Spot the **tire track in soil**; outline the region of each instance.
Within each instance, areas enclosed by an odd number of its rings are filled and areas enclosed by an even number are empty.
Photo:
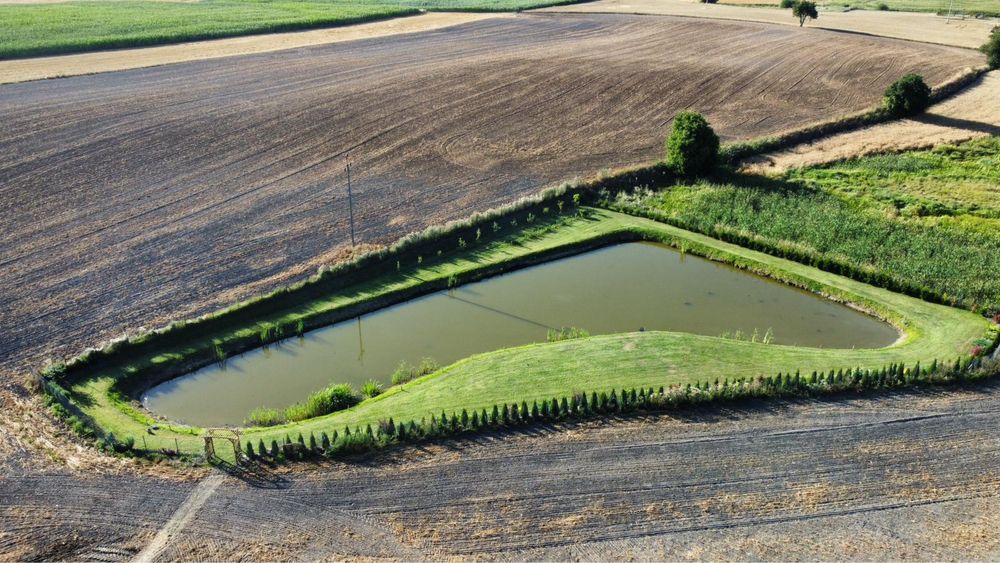
[[[223,475],[212,475],[199,482],[188,497],[141,552],[133,559],[137,563],[151,563],[156,560],[168,546],[174,537],[183,530],[196,515],[224,480]]]
[[[697,547],[709,559],[849,559],[995,559],[1000,552],[999,438],[992,430],[1000,421],[1000,383],[966,390],[909,392],[715,409],[530,429],[404,448],[347,461],[306,463],[278,471],[285,487],[258,489],[227,477],[183,527],[166,524],[184,512],[195,486],[130,475],[88,480],[75,475],[43,475],[0,482],[0,553],[18,553],[23,558],[76,558],[111,546],[139,551],[161,530],[172,529],[171,541],[160,553],[160,560],[230,559],[236,555],[260,559],[427,558],[562,559],[584,556],[594,559],[679,559]]]

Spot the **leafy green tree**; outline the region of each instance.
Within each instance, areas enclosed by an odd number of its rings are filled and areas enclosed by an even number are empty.
[[[815,3],[809,0],[799,0],[793,4],[792,9],[793,16],[799,19],[800,27],[802,27],[806,19],[817,19],[819,14]]]
[[[899,117],[918,114],[929,106],[931,90],[920,76],[915,74],[907,74],[889,86],[885,93],[883,100],[883,106],[891,115]]]
[[[704,117],[700,113],[684,111],[677,114],[673,121],[672,130],[666,141],[666,154],[667,164],[677,173],[684,176],[691,177],[707,174],[713,170],[718,160],[719,144],[719,138]]]
[[[1000,26],[994,27],[988,40],[980,49],[983,53],[987,55],[987,63],[991,69],[1000,69]]]

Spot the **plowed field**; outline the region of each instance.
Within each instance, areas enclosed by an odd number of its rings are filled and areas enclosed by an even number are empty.
[[[807,29],[685,18],[558,14],[490,20],[424,33],[97,75],[0,86],[0,304],[4,329],[0,334],[0,370],[25,369],[51,354],[72,354],[124,331],[206,311],[305,274],[342,253],[348,240],[344,161],[351,154],[359,238],[366,243],[385,243],[411,231],[515,199],[552,182],[657,158],[671,115],[682,109],[704,110],[725,139],[749,138],[874,105],[886,85],[906,72],[921,72],[933,85],[982,60],[980,55],[964,50]]]
[[[126,476],[84,478],[60,473],[0,481],[0,556],[23,559],[126,560],[151,544],[159,561],[248,558],[309,560],[350,558],[548,560],[817,560],[995,560],[999,552],[997,469],[1000,456],[998,388],[993,386],[969,391],[909,393],[864,398],[768,404],[767,409],[721,409],[672,417],[655,417],[564,428],[536,428],[517,434],[480,436],[476,440],[428,444],[350,463],[329,462],[279,475],[264,469],[245,480],[209,478],[200,485]]]

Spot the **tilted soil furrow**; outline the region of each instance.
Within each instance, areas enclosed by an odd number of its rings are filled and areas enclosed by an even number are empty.
[[[826,558],[993,559],[1000,553],[998,476],[1000,439],[993,430],[1000,421],[1000,386],[988,385],[973,389],[934,390],[702,409],[665,416],[645,416],[509,430],[467,439],[431,442],[350,460],[304,462],[286,470],[257,465],[238,479],[227,476],[159,547],[157,560],[232,559],[236,554],[263,559],[333,559],[355,557],[418,559],[469,556],[496,559],[640,558],[676,559],[698,553],[707,558]],[[129,474],[89,478],[71,473],[0,479],[0,552],[24,558],[112,558],[121,553],[140,553],[189,500],[197,485]]]

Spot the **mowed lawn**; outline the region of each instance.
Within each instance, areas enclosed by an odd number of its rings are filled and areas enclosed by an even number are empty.
[[[575,391],[598,392],[625,387],[648,387],[788,372],[854,368],[879,368],[887,364],[951,360],[968,353],[973,343],[987,333],[989,321],[967,311],[932,304],[798,264],[652,221],[606,211],[591,210],[587,219],[576,219],[523,244],[498,244],[476,250],[474,255],[461,254],[426,271],[418,271],[390,280],[371,280],[369,291],[363,288],[328,297],[329,305],[344,306],[346,295],[364,296],[371,290],[384,291],[398,286],[450,276],[492,262],[499,262],[618,232],[637,232],[692,251],[795,282],[801,286],[859,303],[894,319],[906,335],[888,348],[840,350],[790,347],[668,332],[646,332],[601,336],[500,350],[467,358],[425,377],[394,388],[349,410],[289,425],[247,431],[245,437],[266,442],[292,434],[338,430],[392,418],[400,423],[454,410],[491,408],[496,403],[528,401],[573,395]],[[162,426],[155,434],[145,434],[149,421],[142,413],[114,405],[107,394],[117,376],[167,359],[178,350],[162,350],[158,357],[135,359],[135,364],[102,371],[72,386],[71,395],[96,422],[120,438],[135,436],[138,443],[144,433],[148,448],[174,448],[174,438],[184,451],[198,452],[200,428]],[[329,306],[321,303],[304,304],[303,309]]]
[[[566,2],[557,0],[380,0],[360,2],[353,0],[203,0],[194,2],[113,0],[83,0],[60,3],[20,4],[0,4],[0,59],[4,59],[149,45],[343,25],[418,13],[420,9],[450,11],[510,11]]]

